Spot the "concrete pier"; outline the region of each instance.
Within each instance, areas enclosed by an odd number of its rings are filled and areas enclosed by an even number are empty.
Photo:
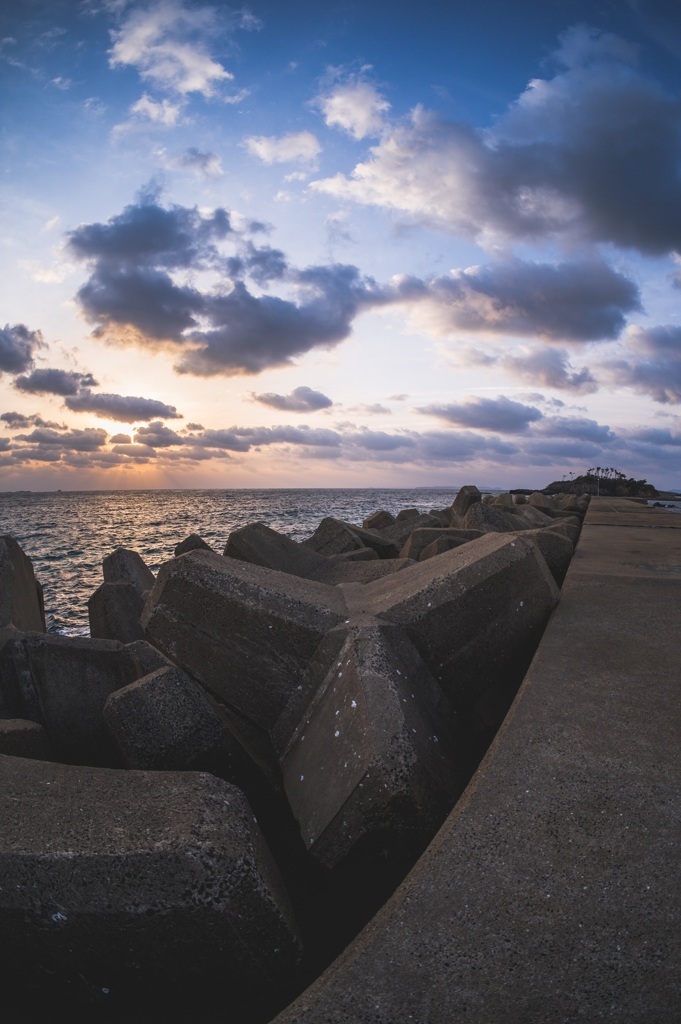
[[[625,1024],[679,1024],[681,1011],[681,516],[624,499],[593,498],[561,595],[515,703],[481,766],[439,833],[393,897],[326,972],[274,1020],[279,1024],[524,1024],[609,1021]]]

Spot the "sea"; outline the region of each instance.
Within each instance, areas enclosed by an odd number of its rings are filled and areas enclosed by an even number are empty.
[[[253,522],[261,522],[298,542],[310,537],[324,516],[332,516],[359,525],[375,510],[383,509],[393,514],[410,507],[423,512],[452,505],[458,487],[413,489],[379,488],[329,489],[211,489],[0,492],[0,535],[12,535],[32,562],[35,574],[43,588],[48,632],[72,636],[90,636],[87,600],[103,581],[102,559],[120,546],[137,551],[153,573],[173,556],[176,545],[195,532],[218,553],[222,553],[231,531]]]

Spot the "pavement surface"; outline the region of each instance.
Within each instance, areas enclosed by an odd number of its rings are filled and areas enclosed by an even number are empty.
[[[514,704],[484,761],[437,836],[391,899],[337,960],[293,1003],[275,1018],[276,1024],[523,1024],[611,1021],[620,1024],[680,1024],[681,1013],[681,515],[622,499],[593,498],[556,608]]]

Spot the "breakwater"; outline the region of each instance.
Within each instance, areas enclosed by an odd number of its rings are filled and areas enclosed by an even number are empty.
[[[3,645],[0,655],[5,748],[3,796],[11,825],[0,861],[13,880],[0,938],[14,986],[39,977],[33,996],[66,996],[76,1005],[108,1007],[142,999],[150,1008],[226,985],[216,965],[230,962],[229,987],[236,1020],[263,1020],[317,972],[376,908],[368,899],[398,883],[456,804],[488,743],[502,720],[558,597],[586,505],[572,498],[558,505],[537,494],[519,505],[508,495],[487,503],[473,487],[462,489],[451,506],[425,513],[375,511],[361,526],[326,517],[303,545],[257,523],[231,533],[223,555],[192,534],[154,577],[135,552],[118,549],[104,560],[104,581],[92,599],[92,638],[54,637],[41,631],[44,613],[30,562],[11,538],[4,540]],[[35,817],[21,813],[51,786],[52,798]]]

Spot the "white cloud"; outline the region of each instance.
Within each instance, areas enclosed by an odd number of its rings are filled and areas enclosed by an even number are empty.
[[[162,0],[148,7],[134,9],[125,19],[120,28],[112,32],[113,45],[110,51],[110,67],[131,66],[137,69],[141,77],[157,87],[182,94],[199,93],[207,97],[213,96],[219,83],[232,79],[233,75],[209,54],[209,45],[219,32],[220,26],[216,10],[209,7],[185,7],[181,0]]]
[[[321,146],[315,135],[308,131],[302,131],[297,133],[290,133],[279,137],[253,136],[246,139],[243,143],[250,154],[256,156],[266,164],[293,162],[313,163],[321,151]]]
[[[130,113],[135,117],[168,127],[176,126],[181,113],[181,105],[171,103],[168,99],[157,102],[153,100],[145,93],[138,101],[131,106]]]
[[[321,110],[327,126],[339,128],[357,140],[372,136],[380,135],[384,126],[384,118],[390,108],[389,104],[372,83],[358,77],[336,85],[326,93],[319,96],[314,104]]]
[[[599,241],[658,255],[681,249],[681,189],[678,173],[681,151],[679,102],[632,66],[631,48],[613,37],[580,27],[567,32],[555,57],[563,68],[551,78],[535,79],[491,130],[482,130],[471,124],[449,121],[417,105],[408,121],[386,127],[379,142],[348,176],[342,174],[312,183],[311,188],[339,198],[393,210],[417,222],[471,239],[485,246],[513,240]],[[328,120],[361,138],[361,120],[353,121],[352,103],[345,113],[342,104],[337,112],[332,104],[322,108]]]

